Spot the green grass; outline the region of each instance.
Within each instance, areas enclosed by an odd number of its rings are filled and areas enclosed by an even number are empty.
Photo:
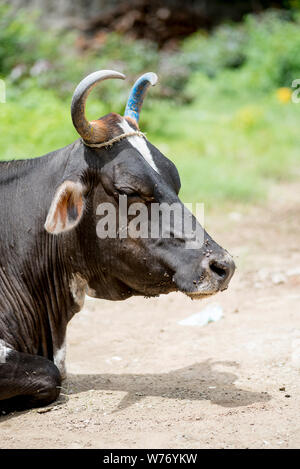
[[[269,11],[261,16],[251,16],[238,25],[222,25],[210,35],[199,32],[183,41],[177,52],[167,54],[159,52],[156,46],[110,34],[104,43],[83,54],[76,51],[74,34],[53,35],[39,31],[37,26],[21,12],[17,15],[0,1],[0,78],[4,79],[7,87],[7,103],[0,105],[0,160],[35,157],[69,144],[78,137],[71,122],[70,111],[71,95],[78,81],[88,73],[101,68],[116,69],[128,75],[127,81],[110,80],[102,84],[92,92],[88,102],[87,116],[94,119],[111,111],[123,112],[129,90],[134,80],[143,72],[151,70],[158,72],[160,84],[149,91],[143,107],[140,126],[154,144],[177,165],[182,181],[182,199],[187,202],[203,201],[207,204],[221,207],[226,203],[250,203],[263,199],[271,184],[299,176],[300,159],[299,104],[281,102],[276,95],[277,88],[291,86],[292,79],[300,78],[300,14],[296,11],[288,14]],[[47,70],[36,75],[33,71],[42,59],[47,65]],[[21,66],[22,73],[17,77],[10,74]]]
[[[166,122],[165,135],[152,135],[153,142],[165,149],[165,153],[176,163],[182,178],[183,188],[182,193],[184,199],[191,201],[203,200],[207,203],[221,203],[226,200],[238,202],[249,202],[260,199],[266,195],[270,183],[274,181],[286,180],[293,177],[300,166],[300,136],[298,122],[300,106],[291,103],[285,104],[277,103],[274,97],[270,96],[254,104],[250,102],[234,101],[225,108],[218,100],[213,104],[195,103],[190,109],[180,109],[165,115]]]
[[[151,102],[151,90],[148,95],[149,105],[143,114],[141,126],[152,143],[156,144],[158,148],[176,164],[182,179],[182,197],[186,202],[201,201],[210,204],[216,203],[222,205],[223,201],[246,202],[257,200],[265,195],[270,182],[292,178],[299,167],[300,158],[299,105],[291,103],[281,104],[273,94],[251,101],[249,96],[244,100],[239,96],[231,100],[217,96],[206,96],[190,105],[176,106],[168,102]],[[52,92],[45,90],[37,90],[19,95],[17,99],[8,99],[7,104],[0,104],[0,152],[2,160],[17,158],[32,158],[66,145],[76,139],[77,135],[71,123],[69,100],[62,101]],[[89,104],[88,113],[89,117],[103,115],[108,109],[94,97]]]

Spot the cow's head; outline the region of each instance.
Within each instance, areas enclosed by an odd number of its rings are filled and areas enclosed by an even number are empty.
[[[114,113],[109,114],[98,120],[88,122],[85,116],[85,102],[90,91],[97,82],[109,78],[125,78],[122,74],[108,70],[92,73],[80,83],[74,93],[72,103],[72,117],[74,125],[82,139],[75,143],[74,157],[64,181],[60,184],[52,201],[45,225],[46,231],[63,237],[64,243],[76,246],[76,251],[70,256],[74,270],[86,284],[87,292],[92,296],[115,300],[124,299],[132,295],[152,296],[179,290],[194,298],[199,298],[226,289],[235,269],[231,256],[204,231],[198,222],[179,200],[180,179],[175,165],[147,140],[138,127],[139,114],[145,93],[150,84],[155,85],[157,78],[155,74],[147,73],[137,80],[130,93],[124,117]],[[155,219],[152,210],[153,204],[164,204],[164,208],[177,205],[177,222],[172,215],[170,225],[165,225],[161,213]],[[190,217],[193,226],[178,232],[178,214],[181,222],[184,217]],[[129,226],[134,218],[136,228],[140,230],[141,236],[131,236]],[[143,212],[144,217],[142,223],[147,222],[147,228],[137,225],[134,214],[139,215]],[[128,211],[128,220],[120,219],[121,206]],[[110,227],[102,222],[106,216],[109,221]],[[135,211],[137,202],[143,210]],[[107,237],[103,236],[103,228],[107,229]],[[196,230],[199,236],[193,241]]]

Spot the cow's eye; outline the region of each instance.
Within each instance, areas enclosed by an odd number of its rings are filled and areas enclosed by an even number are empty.
[[[155,200],[154,196],[144,196],[144,200],[149,203],[152,202],[156,201]]]
[[[128,201],[143,201],[143,198],[139,192],[131,190],[132,189],[126,188],[117,188],[115,195],[118,199],[119,196],[126,196]]]
[[[126,195],[128,197],[141,197],[141,195],[136,191],[134,191],[128,188],[124,189],[119,189],[118,187],[117,191],[119,195]]]
[[[143,199],[143,197],[137,192],[134,192],[126,194],[128,199]]]
[[[154,197],[143,194],[130,188],[118,188],[117,191],[118,195],[126,195],[127,199],[131,201],[137,201],[137,200],[145,202],[149,202],[154,201]]]

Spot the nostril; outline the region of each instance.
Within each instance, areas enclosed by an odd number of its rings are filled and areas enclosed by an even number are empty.
[[[228,268],[220,263],[214,260],[212,260],[209,264],[210,269],[221,278],[226,278],[228,274]]]

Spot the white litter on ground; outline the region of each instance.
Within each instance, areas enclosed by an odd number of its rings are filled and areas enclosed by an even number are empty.
[[[300,267],[296,267],[292,269],[289,269],[286,273],[287,276],[295,276],[300,275]]]
[[[223,317],[223,309],[221,305],[217,303],[212,303],[207,305],[203,310],[190,316],[189,317],[178,322],[179,325],[190,326],[202,326],[206,325],[211,322],[215,322],[219,320]]]

